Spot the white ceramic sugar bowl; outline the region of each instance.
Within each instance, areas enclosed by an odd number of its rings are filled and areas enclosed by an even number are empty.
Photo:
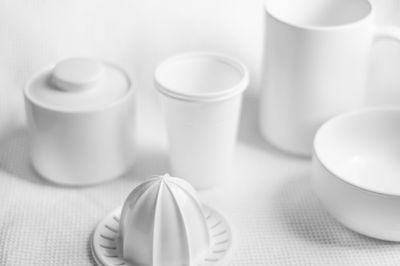
[[[53,66],[48,67],[33,76],[28,82],[24,90],[26,108],[30,137],[32,163],[37,172],[47,179],[56,183],[67,185],[88,185],[103,182],[117,177],[128,171],[135,161],[135,149],[134,145],[135,131],[135,93],[130,80],[126,73],[114,65],[102,62],[95,59],[82,57],[66,59]]]

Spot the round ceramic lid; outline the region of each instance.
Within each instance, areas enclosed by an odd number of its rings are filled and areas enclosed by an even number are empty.
[[[83,111],[106,107],[126,96],[131,89],[130,81],[127,75],[121,70],[114,66],[92,58],[85,58],[70,58],[62,61],[50,68],[48,68],[34,76],[28,83],[25,90],[26,97],[37,104],[50,109],[69,111]]]

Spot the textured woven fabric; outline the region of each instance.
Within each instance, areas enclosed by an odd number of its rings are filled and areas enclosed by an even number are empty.
[[[253,74],[253,86],[257,80],[257,70],[261,44],[262,6],[261,1],[195,0],[98,1],[58,0],[0,0],[0,265],[93,265],[89,242],[94,227],[107,213],[122,204],[129,192],[145,177],[167,172],[165,131],[157,98],[152,86],[152,74],[155,64],[163,57],[182,50],[204,49],[225,52],[241,59],[249,66]],[[320,205],[309,184],[310,161],[291,157],[276,150],[265,142],[258,133],[257,118],[257,99],[253,91],[245,97],[233,174],[223,187],[200,193],[201,199],[224,213],[232,222],[237,232],[236,249],[231,265],[400,265],[400,245],[374,240],[349,231],[333,220]],[[67,188],[49,183],[36,174],[30,165],[28,155],[28,137],[25,125],[22,88],[27,78],[44,65],[68,56],[83,54],[96,56],[118,63],[133,74],[138,89],[138,139],[139,145],[137,162],[132,172],[114,181],[93,187]],[[380,93],[379,103],[400,101],[395,91],[396,77],[389,78],[382,73],[374,79],[387,81],[387,86],[379,85],[371,89]],[[380,5],[380,23],[387,23],[388,18],[399,18],[393,13],[400,14],[398,0],[375,0],[373,4]],[[381,49],[373,57],[377,64],[391,57],[391,67],[398,70],[399,48]],[[384,54],[383,50],[392,54]]]

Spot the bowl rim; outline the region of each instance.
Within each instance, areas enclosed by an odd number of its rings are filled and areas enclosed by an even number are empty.
[[[317,145],[317,141],[320,137],[325,128],[333,123],[337,123],[350,117],[360,116],[367,115],[371,113],[396,113],[400,116],[400,107],[390,106],[380,106],[376,107],[369,107],[360,109],[353,111],[343,113],[331,118],[324,123],[317,131],[314,137],[313,144],[313,160],[317,159],[320,164],[333,176],[337,179],[357,189],[367,192],[382,196],[389,197],[393,197],[400,198],[400,191],[397,193],[389,192],[379,189],[373,189],[369,187],[362,185],[356,183],[352,181],[347,179],[344,175],[339,175],[335,170],[328,166],[329,164],[323,158],[320,153]]]

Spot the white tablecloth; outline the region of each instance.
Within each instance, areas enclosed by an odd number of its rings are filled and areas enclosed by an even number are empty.
[[[57,0],[0,0],[0,265],[93,265],[89,244],[90,235],[96,224],[110,211],[121,204],[127,195],[143,178],[168,171],[164,128],[157,96],[152,86],[152,73],[155,63],[165,56],[182,50],[203,49],[224,52],[236,56],[249,66],[253,74],[252,87],[245,96],[233,174],[223,187],[199,193],[202,200],[220,210],[231,220],[238,233],[238,244],[231,265],[400,265],[400,245],[374,240],[351,232],[334,221],[320,205],[309,184],[310,161],[283,154],[266,143],[259,134],[257,123],[257,85],[261,42],[262,16],[261,1],[196,0],[100,1]],[[48,63],[76,54],[95,55],[118,63],[132,73],[138,84],[139,146],[137,163],[132,172],[115,181],[93,187],[77,188],[66,188],[48,183],[36,174],[29,165],[27,132],[25,126],[22,90],[23,83],[34,71]],[[372,104],[400,104],[399,75],[391,75],[400,69],[400,50],[393,43],[379,44],[374,52],[371,94]],[[379,23],[392,23],[400,11],[398,0],[374,0],[380,13]]]

